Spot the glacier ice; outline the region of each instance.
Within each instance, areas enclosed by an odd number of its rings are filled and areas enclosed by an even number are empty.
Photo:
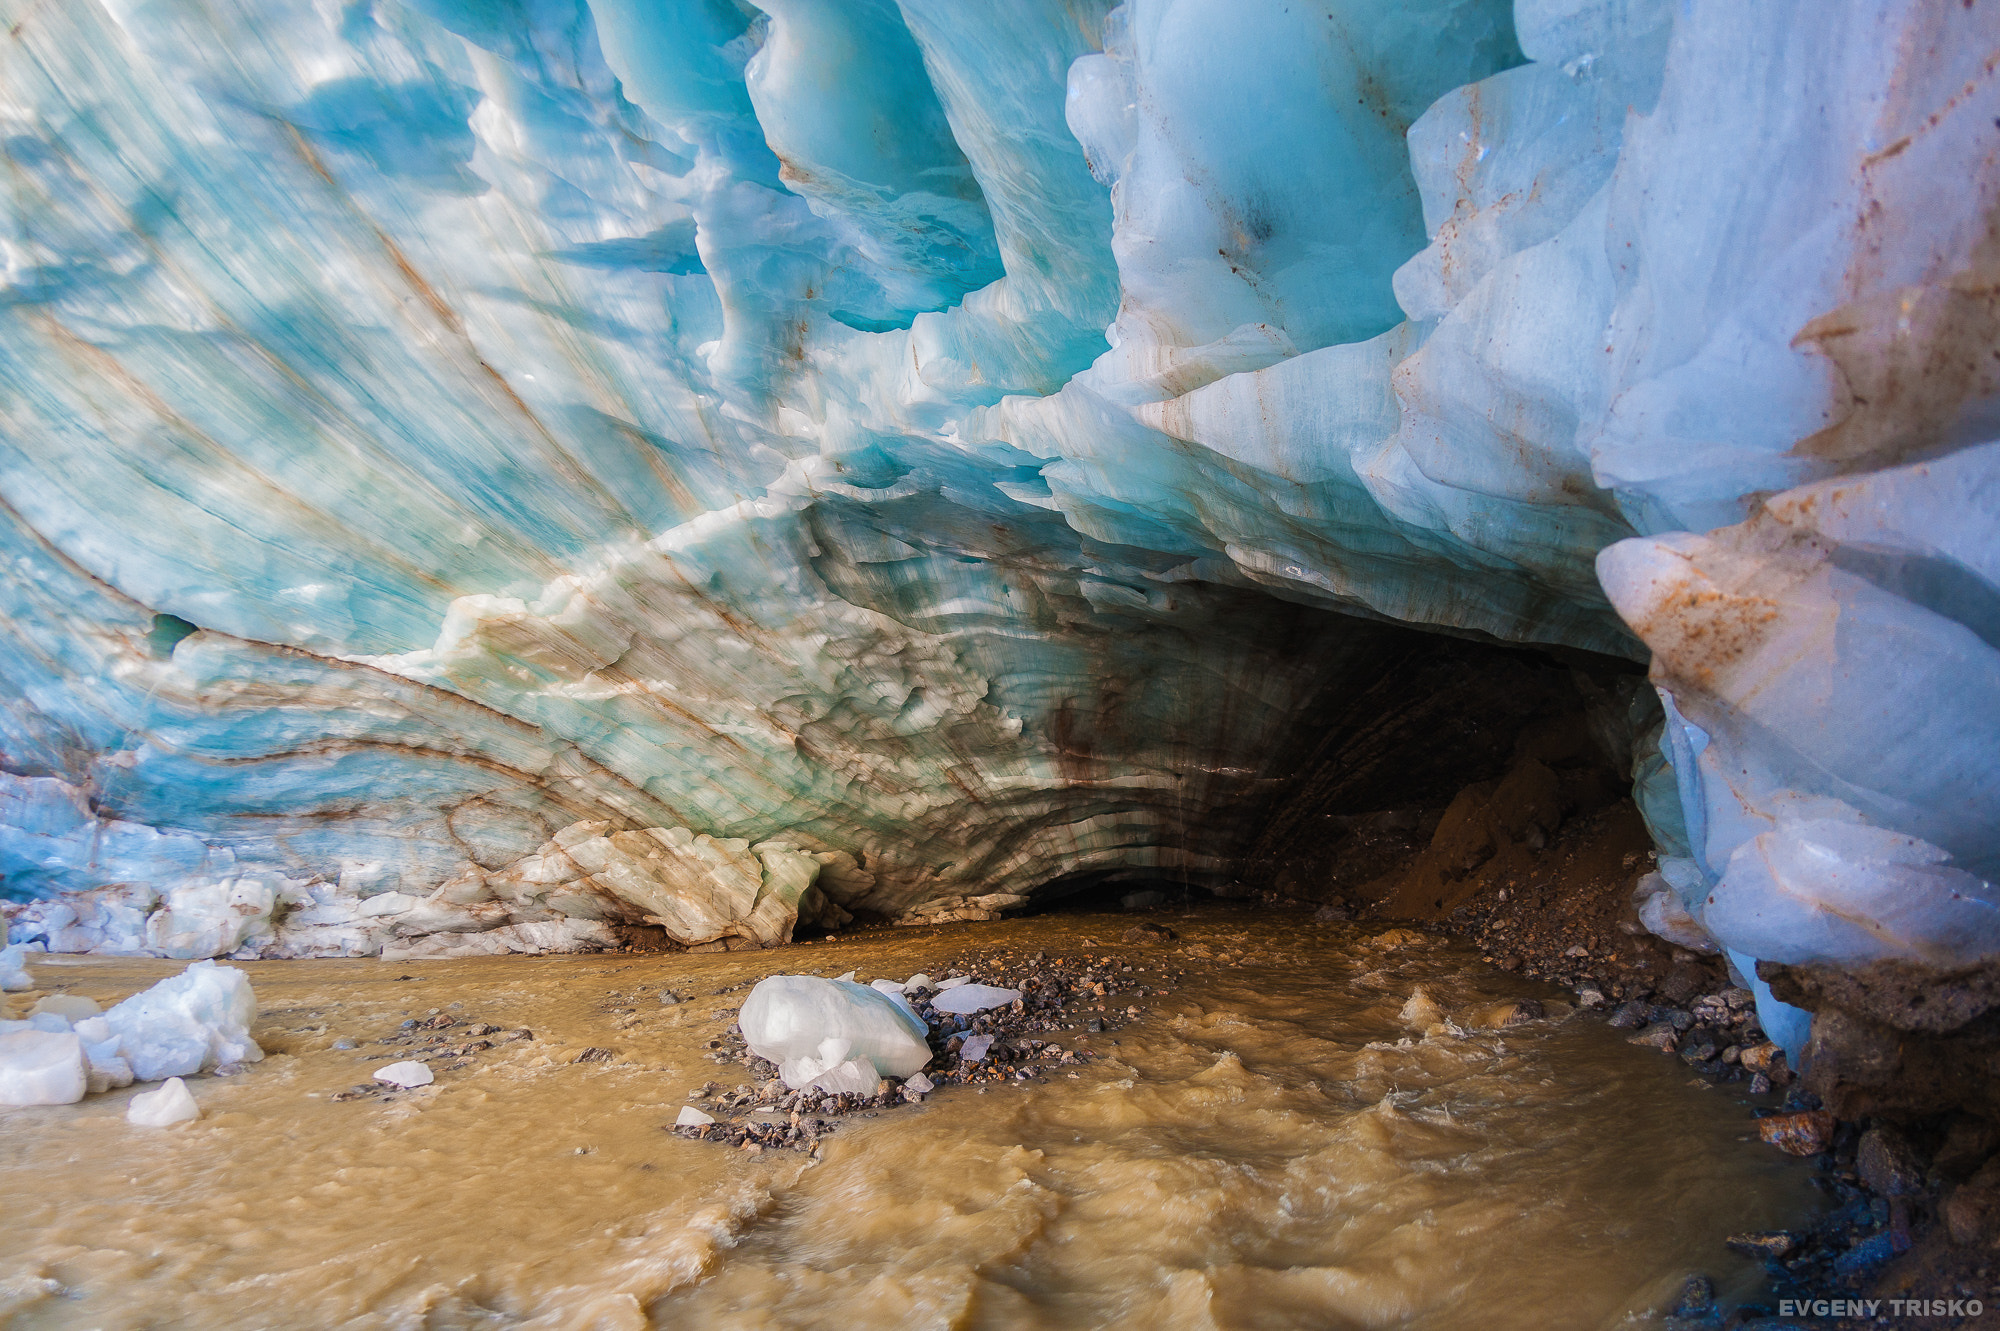
[[[1269,798],[1272,761],[1312,700],[1368,687],[1389,625],[1649,660],[1666,719],[1641,745],[1634,793],[1679,881],[1647,891],[1655,923],[1749,961],[1984,956],[2000,853],[2000,482],[2000,187],[1988,155],[2000,99],[1983,12],[1906,0],[1699,6],[1660,0],[1344,0],[1310,9],[1190,0],[693,4],[276,0],[44,6],[0,0],[0,125],[11,168],[0,189],[0,873],[10,943],[154,956],[457,956],[607,947],[644,925],[691,946],[762,947],[863,911],[911,922],[992,919],[1058,876],[1092,870],[1230,872],[1231,847],[1203,834]]]
[[[117,1052],[129,1065],[135,1080],[150,1081],[211,1071],[219,1067],[262,1060],[263,1054],[249,1032],[257,1017],[257,1000],[244,971],[199,960],[177,975],[164,980],[110,1008],[100,1019],[118,1043]]]
[[[960,1015],[971,1015],[1018,1001],[1022,997],[1019,990],[975,983],[969,983],[952,987],[936,995],[930,1002],[938,1011]]]
[[[163,1127],[200,1118],[201,1110],[181,1077],[172,1077],[153,1090],[134,1095],[127,1105],[126,1118],[134,1126]]]
[[[435,1078],[429,1067],[422,1062],[406,1060],[382,1066],[373,1072],[372,1078],[394,1087],[409,1089],[432,1084]]]
[[[787,1084],[797,1089],[813,1083],[855,1059],[865,1060],[879,1074],[903,1078],[921,1069],[931,1058],[926,1029],[902,999],[850,981],[827,980],[812,976],[778,975],[760,980],[743,1003],[737,1021],[751,1052],[778,1065]],[[845,1072],[837,1080],[852,1080]]]
[[[80,1037],[69,1031],[15,1030],[0,1033],[0,1105],[55,1105],[72,1103],[83,1098],[87,1084],[87,1067]]]

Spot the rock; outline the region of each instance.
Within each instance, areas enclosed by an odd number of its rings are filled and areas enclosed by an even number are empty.
[[[1706,1275],[1696,1274],[1688,1276],[1669,1316],[1687,1319],[1705,1318],[1715,1310],[1714,1282]]]
[[[717,1121],[713,1116],[690,1106],[683,1106],[678,1113],[674,1126],[679,1127],[697,1127],[712,1124]]]
[[[937,1011],[957,1015],[971,1015],[1017,1002],[1022,996],[1019,990],[978,984],[965,984],[941,993],[932,1000],[932,1005]]]
[[[572,1062],[577,1063],[607,1062],[612,1060],[615,1055],[613,1050],[605,1047],[587,1047]]]
[[[1797,1248],[1797,1239],[1786,1231],[1741,1232],[1724,1239],[1725,1246],[1732,1251],[1745,1256],[1770,1260],[1781,1260],[1790,1256]]]
[[[1122,936],[1122,941],[1129,943],[1166,942],[1175,940],[1179,937],[1176,932],[1165,926],[1152,922],[1143,922],[1127,927]]]
[[[1576,987],[1575,995],[1579,1005],[1586,1008],[1593,1009],[1604,1007],[1608,1001],[1603,991],[1597,985],[1587,983]]]
[[[357,1047],[354,1041],[343,1037],[334,1041],[330,1047],[333,1051],[351,1051]]]
[[[1567,959],[1587,959],[1590,955],[1589,949],[1581,945],[1573,945],[1564,951],[1563,957]]]
[[[1648,1010],[1652,1021],[1672,1026],[1678,1033],[1688,1031],[1697,1023],[1693,1012],[1667,1005],[1655,1005]]]
[[[1775,1064],[1783,1064],[1783,1050],[1774,1043],[1766,1042],[1760,1044],[1743,1048],[1739,1055],[1739,1062],[1745,1068],[1755,1073],[1768,1073]]]
[[[1639,1046],[1652,1048],[1667,1053],[1673,1053],[1677,1046],[1677,1036],[1671,1028],[1666,1026],[1660,1026],[1651,1029],[1642,1034],[1629,1038],[1628,1043]]]
[[[88,1083],[88,1066],[81,1041],[75,1033],[68,1031],[19,1030],[0,1036],[0,1105],[53,1105],[75,1103],[85,1095]]]
[[[1742,1013],[1754,1007],[1755,995],[1751,990],[1733,986],[1722,991],[1720,995],[1728,1009],[1733,1012]]]
[[[1951,1241],[1960,1246],[1986,1246],[2000,1231],[2000,1160],[1990,1161],[1971,1179],[1952,1192],[1941,1209],[1941,1215]]]
[[[1934,1158],[1933,1166],[1947,1178],[1962,1178],[1972,1173],[2000,1148],[2000,1128],[1991,1119],[1970,1114],[1959,1114],[1954,1117]]]
[[[1691,1064],[1704,1063],[1716,1058],[1719,1054],[1718,1043],[1713,1034],[1704,1030],[1697,1030],[1680,1045],[1679,1052],[1683,1060]]]
[[[401,1088],[413,1088],[431,1084],[434,1080],[434,1075],[426,1064],[414,1061],[404,1061],[391,1064],[378,1069],[372,1074],[375,1080]]]
[[[1864,1185],[1877,1194],[1887,1197],[1908,1197],[1924,1192],[1925,1167],[1914,1147],[1901,1132],[1891,1126],[1877,1125],[1863,1134],[1857,1150],[1856,1169]]]
[[[1894,1236],[1885,1231],[1866,1238],[1835,1258],[1834,1271],[1841,1276],[1861,1276],[1888,1262],[1895,1255]]]
[[[1834,1115],[1822,1110],[1806,1110],[1758,1119],[1758,1132],[1761,1140],[1795,1156],[1811,1156],[1824,1151],[1831,1141],[1835,1127]]]
[[[1620,1005],[1612,1014],[1608,1021],[1609,1025],[1615,1029],[1638,1029],[1650,1023],[1650,1009],[1646,1003],[1635,1001],[1629,1001]]]
[[[1346,905],[1338,902],[1330,902],[1320,906],[1315,912],[1313,917],[1316,922],[1344,922],[1352,919],[1352,913]]]
[[[156,1089],[135,1095],[128,1104],[126,1116],[128,1123],[138,1126],[161,1127],[201,1118],[201,1111],[182,1079],[174,1076]]]
[[[1512,1004],[1511,1009],[1499,1015],[1497,1026],[1503,1030],[1546,1018],[1546,1010],[1541,1002],[1531,997]]]

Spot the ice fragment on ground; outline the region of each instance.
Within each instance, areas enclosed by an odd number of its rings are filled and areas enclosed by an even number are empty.
[[[691,1106],[685,1106],[680,1109],[675,1122],[675,1127],[703,1126],[712,1124],[716,1121],[714,1117]]]
[[[994,1040],[994,1036],[981,1034],[967,1039],[959,1052],[963,1061],[972,1062],[981,1061],[985,1059]]]
[[[41,951],[41,944],[12,944],[0,949],[0,991],[14,992],[34,989],[34,982],[27,968],[26,957],[30,951]]]
[[[29,1013],[31,1017],[49,1013],[59,1015],[72,1024],[79,1020],[99,1015],[103,1011],[98,1003],[84,996],[68,994],[51,994],[37,1001]]]
[[[169,1079],[157,1089],[135,1095],[129,1103],[126,1116],[130,1124],[148,1127],[161,1127],[201,1118],[201,1111],[180,1077]]]
[[[870,982],[870,987],[892,995],[902,995],[905,991],[905,986],[898,982],[887,979],[877,979]]]
[[[919,1072],[908,1078],[904,1084],[906,1089],[919,1094],[927,1094],[935,1089],[935,1085],[927,1075]]]
[[[971,977],[963,976],[952,976],[936,984],[936,989],[941,992],[972,983]]]
[[[928,974],[920,972],[910,977],[902,986],[902,990],[906,995],[931,991],[938,987]]]
[[[836,1064],[812,1077],[797,1089],[811,1089],[830,1094],[852,1094],[865,1098],[875,1096],[881,1090],[881,1078],[874,1064],[866,1057],[856,1056]]]
[[[851,1057],[866,1057],[879,1074],[903,1078],[925,1066],[931,1056],[925,1027],[904,1002],[878,990],[846,981],[794,975],[768,977],[757,984],[739,1012],[739,1026],[751,1052],[781,1066],[807,1059],[819,1063],[806,1080]],[[847,1048],[833,1058],[828,1041],[846,1041]],[[797,1090],[804,1082],[787,1075],[787,1084]]]
[[[0,1105],[40,1105],[69,1104],[81,1099],[87,1088],[87,1067],[81,1041],[72,1031],[19,1030],[0,1036]]]
[[[400,1088],[413,1088],[431,1084],[435,1079],[429,1067],[423,1063],[415,1061],[403,1061],[379,1068],[373,1074],[374,1079]]]
[[[855,982],[857,973],[855,970],[851,970],[836,978],[836,983],[843,982]]]
[[[1021,991],[980,984],[968,983],[941,993],[931,1001],[937,1011],[960,1015],[968,1015],[1009,1004],[1021,998]]]
[[[257,1016],[257,1001],[245,972],[204,960],[113,1007],[103,1018],[119,1041],[119,1052],[138,1080],[149,1081],[198,1073],[228,1064],[262,1060],[263,1053],[248,1033]]]

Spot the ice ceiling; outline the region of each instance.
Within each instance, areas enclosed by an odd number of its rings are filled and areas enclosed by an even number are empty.
[[[1080,868],[1206,866],[1203,831],[1257,795],[1309,699],[1379,675],[1394,626],[1647,659],[1668,709],[1636,772],[1671,892],[1741,959],[1962,962],[2000,941],[2000,224],[2000,49],[1993,0],[1331,0],[980,0],[0,0],[0,863],[20,939],[182,955],[562,948],[647,920],[689,943],[773,941],[805,917],[981,918]]]

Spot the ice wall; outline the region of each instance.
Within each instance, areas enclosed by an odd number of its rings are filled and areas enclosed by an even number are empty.
[[[1058,872],[1216,857],[1215,826],[1260,797],[1305,700],[1380,672],[1379,623],[1645,657],[1674,707],[1642,794],[1696,916],[1744,957],[1932,949],[1992,900],[1995,598],[1996,274],[1994,37],[1984,4],[1347,0],[1314,8],[1201,0],[899,0],[222,0],[0,0],[0,598],[0,875],[30,905],[12,927],[55,944],[169,953],[540,949],[650,920],[697,946],[753,945],[858,907],[912,919],[989,916]],[[1861,914],[1864,946],[1825,921]]]

